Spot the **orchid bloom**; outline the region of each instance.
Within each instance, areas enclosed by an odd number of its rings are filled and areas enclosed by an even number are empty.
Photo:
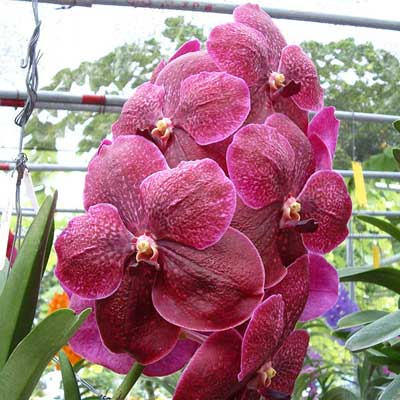
[[[251,90],[252,100],[252,108],[248,123],[263,123],[267,115],[277,112],[285,113],[305,132],[307,127],[307,111],[318,111],[323,105],[323,90],[320,85],[316,69],[312,62],[299,46],[293,45],[286,45],[286,41],[268,14],[263,11],[258,5],[246,4],[235,9],[233,15],[235,22],[219,25],[212,30],[207,41],[207,50],[219,68],[245,80]]]
[[[96,320],[94,312],[92,312],[70,341],[70,345],[74,351],[90,362],[103,366],[117,373],[123,374],[127,374],[135,361],[133,357],[126,353],[119,354],[110,352],[102,342],[99,329]],[[182,368],[187,362],[199,345],[191,340],[179,340],[172,351],[160,361],[146,366],[143,372],[147,376],[163,376],[171,374]],[[95,301],[83,299],[76,295],[72,295],[69,307],[78,313],[88,308],[95,309]]]
[[[141,364],[151,364],[166,356],[175,346],[182,328],[203,331],[218,331],[238,325],[247,319],[262,298],[264,277],[262,262],[255,247],[243,234],[229,226],[235,209],[236,195],[233,185],[218,165],[210,159],[180,163],[175,169],[169,169],[161,152],[154,144],[140,136],[118,136],[113,143],[105,141],[89,165],[85,183],[84,198],[85,214],[72,219],[55,244],[58,260],[55,272],[61,283],[71,292],[85,299],[95,300],[96,318],[103,342],[114,353],[128,352]]]
[[[243,124],[250,110],[250,97],[249,90],[245,82],[241,79],[223,72],[215,72],[218,70],[208,54],[198,51],[182,55],[166,65],[158,75],[155,84],[148,82],[138,87],[132,97],[124,104],[120,117],[111,128],[114,139],[120,135],[139,134],[151,140],[160,147],[171,167],[177,166],[180,161],[207,158],[212,158],[224,166],[227,144],[223,143]]]
[[[274,114],[267,119],[264,125],[251,124],[239,129],[227,151],[227,162],[229,174],[240,198],[232,225],[251,239],[258,249],[266,269],[266,286],[272,286],[281,280],[286,274],[285,267],[308,250],[320,254],[329,252],[341,243],[348,234],[347,223],[351,216],[352,204],[344,180],[339,174],[330,170],[321,170],[314,173],[315,165],[313,151],[310,143],[302,131],[283,114]]]
[[[242,400],[259,399],[260,395],[267,400],[290,398],[297,377],[301,370],[307,350],[309,338],[307,332],[299,330],[293,331],[295,324],[303,310],[308,294],[308,279],[307,256],[302,256],[289,269],[289,273],[281,283],[275,286],[264,302],[255,309],[243,337],[234,329],[213,334],[205,341],[192,358],[179,380],[173,400]]]

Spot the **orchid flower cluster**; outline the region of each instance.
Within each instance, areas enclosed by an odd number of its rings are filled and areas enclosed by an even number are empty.
[[[256,5],[246,4],[235,9],[232,22],[217,26],[210,32],[205,51],[197,40],[188,41],[169,60],[158,65],[150,80],[137,88],[112,127],[112,141],[104,140],[89,165],[85,181],[84,202],[86,213],[71,220],[56,242],[57,259],[56,276],[70,296],[70,307],[77,312],[90,306],[94,310],[70,344],[79,355],[120,373],[127,373],[135,361],[145,366],[144,375],[163,376],[185,367],[177,386],[173,400],[289,399],[307,351],[309,336],[305,330],[295,330],[295,323],[319,317],[337,302],[338,280],[336,270],[321,256],[337,247],[348,234],[347,223],[351,215],[351,201],[343,179],[332,168],[339,126],[332,107],[323,108],[323,93],[315,67],[299,46],[288,45],[270,17]],[[310,111],[318,112],[309,124],[308,117]]]

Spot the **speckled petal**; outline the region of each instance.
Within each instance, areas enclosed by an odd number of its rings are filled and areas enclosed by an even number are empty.
[[[69,305],[71,309],[78,313],[87,308],[92,308],[92,312],[77,332],[71,339],[69,343],[74,351],[75,352],[90,362],[101,365],[111,370],[120,374],[127,374],[131,368],[135,360],[127,353],[121,354],[112,353],[103,345],[95,318],[95,314],[94,310],[95,304],[95,300],[85,300],[73,294]]]
[[[229,227],[236,205],[236,194],[233,185],[216,162],[208,159],[203,160],[183,162],[173,169],[153,174],[142,182],[141,187],[144,208],[148,217],[151,232],[158,238],[171,239],[180,243],[200,249],[210,246],[218,241]]]
[[[340,121],[335,117],[335,107],[325,107],[315,115],[309,125],[308,132],[308,136],[310,140],[314,147],[314,150],[317,154],[318,150],[314,146],[312,138],[317,137],[324,143],[329,152],[330,159],[325,160],[320,156],[324,162],[324,164],[331,165],[335,154],[336,148],[340,125]]]
[[[306,219],[311,218],[318,222],[318,228],[315,233],[303,233],[303,240],[307,248],[311,251],[318,253],[326,253],[332,250],[336,247],[347,237],[348,233],[347,224],[351,216],[352,204],[346,185],[342,177],[337,173],[333,171],[323,170],[315,173],[310,177],[305,186],[298,199],[302,206],[301,213],[302,219]]]
[[[273,295],[268,298],[256,308],[251,318],[243,338],[242,347],[241,370],[238,377],[240,381],[254,373],[265,363],[271,359],[276,351],[280,341],[284,326],[284,309],[285,305],[280,295]]]
[[[201,46],[201,42],[197,39],[192,39],[182,44],[168,61],[168,63],[169,63],[181,56],[188,53],[200,51]]]
[[[307,251],[305,247],[302,239],[302,235],[293,228],[287,229],[280,229],[275,238],[279,254],[282,262],[286,267],[293,263],[297,258],[307,253]]]
[[[198,51],[185,54],[168,63],[158,76],[156,80],[156,84],[163,87],[165,91],[164,115],[168,117],[172,116],[175,112],[180,101],[181,83],[189,76],[205,71],[211,72],[218,71],[219,69],[209,55],[204,51]]]
[[[73,218],[55,242],[55,248],[58,259],[55,271],[56,276],[69,291],[83,298],[96,299],[109,296],[117,289],[121,282],[125,260],[133,251],[132,241],[133,236],[125,227],[116,208],[108,204],[99,204],[90,208],[86,214]]]
[[[291,121],[288,117],[283,114],[276,113],[267,118],[265,124],[273,128],[288,141],[294,152],[293,165],[293,173],[291,177],[291,181],[290,192],[292,196],[297,196],[309,177],[315,171],[315,164],[312,147],[307,138],[297,125]]]
[[[270,101],[266,86],[263,84],[260,85],[252,86],[250,89],[251,104],[251,108],[248,116],[245,122],[246,125],[251,124],[260,124],[264,123],[267,116],[270,112],[270,107],[269,109]]]
[[[185,366],[191,358],[199,346],[199,344],[191,340],[179,340],[172,351],[159,361],[153,364],[147,365],[144,370],[144,375],[152,377],[155,376],[166,376],[176,372]]]
[[[15,247],[13,250],[14,235],[10,230],[9,232],[8,241],[7,243],[6,256],[8,259],[11,265],[13,264],[17,255],[17,250]]]
[[[233,387],[238,383],[237,378],[240,368],[241,346],[241,337],[234,329],[222,332],[217,332],[210,336],[197,351],[180,378],[174,395],[173,400],[227,400],[233,392]]]
[[[232,140],[232,136],[220,142],[205,146],[198,145],[191,136],[184,131],[178,128],[175,128],[168,142],[167,148],[164,152],[164,155],[170,167],[173,168],[177,167],[181,161],[185,161],[198,160],[206,158],[210,158],[217,162],[227,175],[226,156],[226,152],[228,147]]]
[[[321,256],[316,254],[309,254],[310,292],[306,305],[300,318],[300,321],[308,321],[319,317],[329,310],[336,304],[338,297],[338,292],[339,282],[337,270]]]
[[[296,330],[289,336],[275,355],[272,364],[273,367],[276,371],[276,376],[272,379],[271,384],[267,389],[262,391],[262,395],[265,396],[266,400],[275,400],[280,397],[273,397],[267,393],[276,392],[291,395],[293,391],[296,380],[301,371],[308,347],[309,337],[308,333],[303,330]]]
[[[110,350],[116,353],[128,352],[140,363],[145,365],[153,363],[166,356],[175,346],[179,337],[180,328],[167,322],[158,314],[153,305],[151,297],[152,287],[156,271],[152,265],[140,264],[136,267],[127,266],[120,288],[112,296],[96,301],[96,317],[103,342]]]
[[[257,209],[264,207],[275,202],[279,202],[283,205],[284,197],[288,192],[291,183],[290,178],[293,174],[293,165],[294,153],[288,141],[274,129],[268,126],[251,124],[240,129],[235,135],[232,143],[229,147],[227,153],[227,162],[229,175],[233,182],[240,197],[247,206]]]
[[[249,26],[239,23],[228,23],[215,27],[211,32],[207,44],[208,52],[219,67],[226,72],[244,79],[249,86],[253,86],[262,82],[267,82],[269,74],[272,70],[269,64],[269,50],[264,35]]]
[[[157,121],[163,118],[162,110],[164,102],[164,97],[165,93],[163,88],[148,82],[139,86],[134,93],[125,103],[122,109],[119,119],[113,124],[112,129],[113,137],[115,138],[121,135],[137,134],[140,131],[153,129]]]
[[[111,144],[102,146],[89,164],[85,182],[84,197],[84,205],[86,209],[94,204],[103,203],[113,204],[118,210],[125,224],[134,233],[144,222],[141,213],[141,204],[139,187],[144,178],[153,173],[168,168],[166,161],[158,148],[151,142],[140,136],[123,136],[118,138]]]
[[[315,134],[308,135],[309,140],[313,149],[316,167],[316,170],[331,170],[333,166],[333,160],[330,152],[326,145],[323,141],[319,136]]]
[[[264,35],[267,48],[268,48],[269,63],[273,71],[277,70],[282,49],[286,46],[286,42],[282,34],[275,24],[270,16],[260,8],[260,6],[256,4],[251,4],[249,3],[235,8],[233,15],[236,22],[244,24],[260,32]]]
[[[279,68],[279,72],[284,74],[287,82],[291,81],[300,82],[301,84],[300,92],[291,97],[300,108],[310,111],[317,111],[323,107],[323,90],[319,82],[317,71],[315,66],[308,56],[303,51],[299,46],[294,45],[290,45],[283,48]]]
[[[237,229],[246,235],[253,243],[256,247],[263,261],[265,272],[265,287],[272,287],[283,279],[286,274],[286,269],[283,264],[277,246],[276,236],[278,235],[281,205],[278,203],[274,203],[267,207],[257,210],[252,209],[248,207],[238,198],[236,211],[232,221],[231,226]]]
[[[245,120],[250,110],[250,97],[249,90],[245,82],[241,79],[229,74],[221,72],[202,72],[202,73],[190,76],[183,81],[181,87],[180,102],[173,118],[174,124],[181,127],[191,135],[199,145],[205,145],[221,141],[233,134],[242,124]]]
[[[308,127],[308,112],[298,107],[294,101],[290,98],[285,98],[280,96],[272,102],[267,115],[271,115],[275,112],[284,114],[289,117],[291,121],[293,121],[306,135]]]
[[[163,58],[155,68],[153,71],[149,82],[153,84],[154,84],[159,74],[162,70],[167,64],[167,63]]]
[[[309,262],[308,255],[301,256],[292,264],[287,269],[287,274],[283,280],[273,287],[267,290],[266,295],[280,294],[285,304],[284,317],[285,321],[285,325],[282,336],[282,340],[288,336],[293,329],[304,309],[309,293]]]
[[[203,331],[213,331],[227,329],[238,325],[248,319],[254,309],[262,299],[264,284],[264,273],[262,263],[257,251],[252,243],[243,234],[230,227],[221,240],[213,246],[203,250],[198,250],[180,245],[174,242],[162,240],[158,242],[162,272],[158,274],[153,291],[153,303],[160,314],[170,322],[188,329]]]

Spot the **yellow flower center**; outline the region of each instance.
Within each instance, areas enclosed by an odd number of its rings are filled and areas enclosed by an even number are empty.
[[[161,144],[165,146],[171,134],[173,129],[173,125],[171,119],[167,118],[164,118],[156,122],[156,126],[152,131],[151,133],[152,137],[157,138],[161,143]]]
[[[156,263],[158,258],[158,252],[156,244],[154,240],[150,237],[146,235],[142,235],[137,239],[136,244],[136,262],[145,261],[152,263]]]

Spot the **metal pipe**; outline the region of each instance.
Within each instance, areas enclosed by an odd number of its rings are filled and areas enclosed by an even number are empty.
[[[36,107],[40,109],[55,109],[75,111],[82,111],[106,113],[120,113],[123,105],[127,100],[127,97],[108,95],[98,95],[92,94],[76,95],[63,92],[39,91]],[[336,111],[335,114],[338,119],[345,120],[353,120],[363,122],[390,123],[400,119],[400,116],[385,114],[379,114],[344,111]],[[0,90],[0,106],[13,107],[22,107],[27,96],[26,92],[15,90]],[[311,113],[313,116],[315,113]]]
[[[364,239],[392,239],[392,236],[388,235],[376,234],[351,234],[347,237],[349,238],[357,240]]]
[[[95,5],[130,6],[135,7],[165,9],[186,11],[207,12],[227,14],[231,14],[236,7],[241,4],[227,3],[219,3],[199,1],[173,0],[41,0],[39,2],[56,4],[66,6],[82,6],[89,7]],[[370,28],[400,31],[400,22],[396,20],[388,20],[336,14],[332,14],[309,11],[282,9],[276,8],[262,7],[272,18],[322,23]],[[31,1],[29,0],[18,0],[21,1]]]

